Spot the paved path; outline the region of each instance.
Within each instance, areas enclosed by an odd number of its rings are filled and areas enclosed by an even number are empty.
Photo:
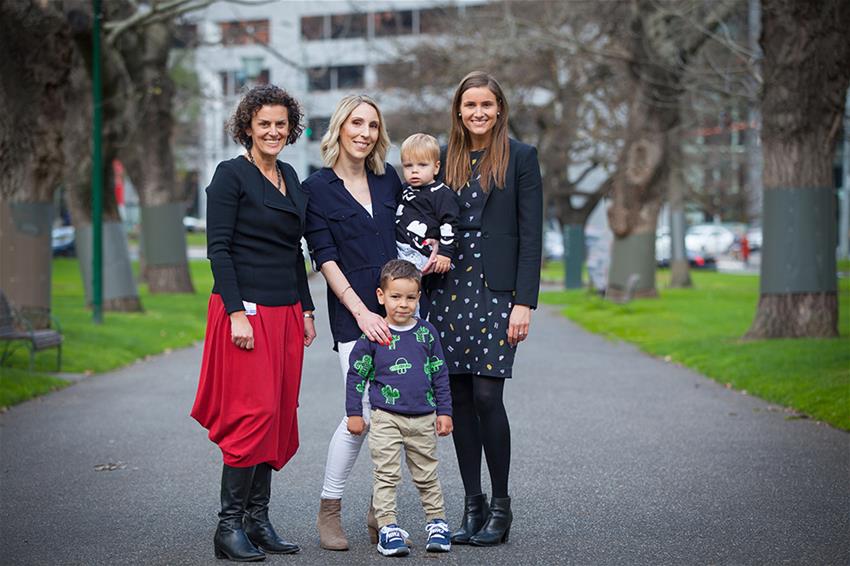
[[[490,549],[457,547],[447,556],[426,556],[420,543],[405,564],[785,564],[850,564],[850,435],[810,421],[786,419],[786,414],[766,403],[726,389],[690,371],[643,355],[632,347],[589,335],[545,307],[535,314],[531,339],[517,356],[516,378],[506,388],[506,402],[512,419],[514,454],[512,474],[515,520],[509,545]],[[88,379],[47,397],[15,407],[0,417],[0,559],[2,564],[216,564],[211,543],[215,522],[221,456],[188,414],[195,391],[200,348],[191,348]],[[329,347],[327,325],[319,313],[320,340],[308,352],[301,396],[301,449],[291,464],[275,477],[272,517],[284,534],[304,547],[300,555],[267,559],[272,564],[388,564],[368,543],[363,520],[370,484],[368,453],[361,454],[344,505],[344,523],[354,546],[349,553],[320,551],[314,527],[327,441],[342,412],[343,398],[337,362]],[[458,524],[463,495],[449,438],[440,441],[441,473],[451,524]],[[408,480],[400,495],[401,522],[421,542],[423,516]],[[114,471],[97,471],[100,464],[120,464]]]

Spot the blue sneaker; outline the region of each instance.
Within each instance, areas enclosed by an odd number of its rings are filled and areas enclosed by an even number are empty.
[[[451,535],[447,523],[441,519],[435,519],[426,524],[426,530],[428,536],[426,546],[426,551],[431,552],[448,552],[451,548]]]
[[[393,523],[385,526],[379,531],[379,539],[377,549],[383,556],[404,556],[408,555],[410,551],[405,541],[408,536],[406,532]]]

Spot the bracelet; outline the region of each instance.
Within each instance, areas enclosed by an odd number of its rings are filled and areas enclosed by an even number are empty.
[[[304,311],[303,316],[305,319],[315,319],[315,317],[313,313],[311,312],[305,312]]]

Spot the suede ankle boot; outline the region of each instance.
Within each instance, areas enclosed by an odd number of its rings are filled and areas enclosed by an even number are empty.
[[[299,546],[286,541],[277,534],[269,519],[268,513],[271,490],[272,468],[267,462],[256,466],[244,517],[244,530],[250,541],[261,550],[268,553],[281,554],[292,554],[300,551]]]
[[[320,545],[322,549],[343,551],[349,548],[347,540],[341,524],[341,499],[321,499],[320,508],[317,520],[317,526],[320,536]]]
[[[451,543],[463,545],[470,543],[470,538],[478,532],[483,527],[489,516],[489,509],[486,497],[483,493],[478,495],[465,497],[465,501],[464,512],[460,528],[451,535]]]
[[[492,497],[490,507],[490,515],[488,519],[481,530],[471,537],[470,544],[477,546],[494,546],[508,541],[512,521],[511,502],[510,497],[500,498]]]
[[[224,558],[241,562],[262,561],[267,556],[251,542],[243,529],[243,516],[245,512],[246,503],[253,479],[254,467],[242,468],[231,467],[225,464],[223,467],[221,485],[221,511],[219,515],[219,522],[214,537],[214,550],[216,558]]]

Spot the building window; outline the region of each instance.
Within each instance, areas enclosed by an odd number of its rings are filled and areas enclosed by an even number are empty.
[[[322,91],[340,89],[347,89],[360,88],[365,86],[365,66],[359,65],[353,66],[321,67],[311,68],[307,70],[308,76],[308,90],[313,91]]]
[[[400,11],[391,11],[377,12],[372,15],[374,26],[374,33],[376,37],[384,37],[389,36],[404,35],[413,33],[413,11],[409,10],[402,10]]]
[[[252,77],[243,69],[228,71],[221,71],[219,74],[222,87],[222,95],[228,97],[237,95],[251,87],[259,85],[269,84],[270,80],[270,73],[269,69],[261,69],[257,75]]]
[[[325,38],[325,16],[308,16],[301,18],[301,35],[304,40],[317,40]]]
[[[236,45],[269,44],[270,31],[269,20],[242,20],[238,21],[219,22],[221,33],[221,40],[223,45]]]
[[[367,18],[366,14],[360,13],[334,15],[330,16],[330,38],[335,39],[362,38],[367,37]]]
[[[307,128],[305,132],[308,140],[313,141],[320,141],[322,137],[326,132],[329,126],[330,119],[325,117],[321,118],[311,118],[309,119]]]
[[[456,8],[448,7],[438,7],[436,8],[424,9],[420,10],[419,17],[419,32],[423,34],[432,34],[441,33],[445,31],[447,23],[453,19],[458,17],[458,13]]]

